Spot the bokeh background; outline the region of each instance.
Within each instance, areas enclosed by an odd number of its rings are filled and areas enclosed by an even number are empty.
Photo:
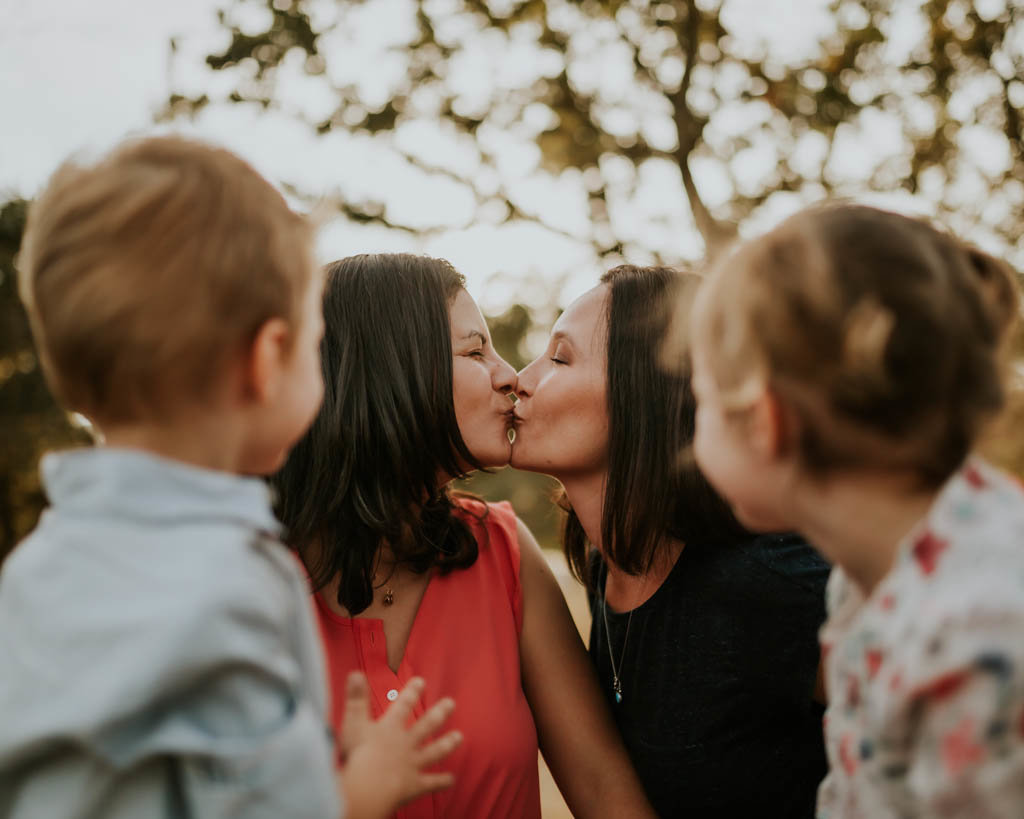
[[[296,208],[314,212],[323,225],[318,252],[323,261],[358,252],[404,250],[446,257],[465,273],[502,354],[518,368],[542,351],[549,326],[568,301],[594,284],[602,271],[622,261],[700,266],[739,236],[757,234],[808,202],[840,195],[938,219],[965,237],[1024,268],[1024,110],[1024,0],[297,0],[91,0],[0,0],[0,502],[0,561],[35,522],[45,502],[35,471],[44,450],[90,443],[87,427],[55,406],[43,380],[16,290],[14,268],[28,204],[57,165],[73,151],[91,157],[127,135],[175,130],[215,141],[240,153],[283,190]],[[559,517],[549,500],[557,486],[548,478],[507,471],[472,477],[464,487],[488,497],[510,499],[547,548],[557,547]],[[1024,404],[1017,394],[985,444],[989,456],[1014,471],[1024,470]]]
[[[404,250],[448,257],[466,275],[503,355],[518,368],[537,354],[558,311],[618,262],[700,265],[738,236],[762,231],[804,204],[829,196],[847,196],[934,218],[1022,268],[1024,215],[1024,3],[1020,0],[261,0],[98,0],[85,4],[63,0],[3,1],[0,40],[0,534],[0,560],[33,525],[44,502],[35,472],[41,451],[89,441],[88,432],[54,406],[41,376],[17,296],[13,268],[28,203],[57,165],[72,152],[92,156],[129,134],[177,130],[219,142],[241,153],[284,190],[296,208],[313,211],[323,223],[319,251],[324,261],[360,251]],[[558,518],[550,503],[553,481],[508,471],[471,478],[468,489],[512,501],[546,546],[556,546]],[[1012,414],[994,436],[989,453],[1010,468],[1021,468],[1024,443]]]

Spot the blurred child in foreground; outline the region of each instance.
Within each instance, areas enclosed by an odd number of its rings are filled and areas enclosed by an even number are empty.
[[[1007,336],[1020,311],[1014,274],[1005,264],[919,221],[862,206],[834,205],[801,212],[765,236],[747,243],[715,270],[697,298],[692,336],[695,391],[699,402],[695,447],[698,463],[748,526],[798,529],[835,564],[827,592],[828,618],[821,634],[828,700],[824,731],[831,769],[818,794],[818,817],[1020,817],[1024,798],[1024,493],[1019,484],[971,453],[986,423],[1004,403],[1002,368]]]
[[[340,775],[334,770],[322,655],[301,570],[280,542],[267,488],[256,476],[276,470],[317,412],[322,393],[318,348],[322,332],[321,279],[311,254],[312,230],[254,170],[226,151],[171,137],[129,142],[91,167],[62,166],[31,210],[20,259],[20,287],[48,381],[65,406],[86,416],[102,433],[103,446],[44,457],[41,470],[52,507],[5,563],[0,580],[0,817],[339,817],[385,815],[404,800],[451,783],[450,775],[423,771],[455,748],[457,734],[429,740],[453,707],[447,700],[407,727],[423,681],[411,682],[389,715],[371,724],[365,678],[351,678],[344,736],[347,764]]]

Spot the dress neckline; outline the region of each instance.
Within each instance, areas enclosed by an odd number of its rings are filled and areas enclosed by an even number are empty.
[[[621,611],[608,607],[607,611],[609,619],[618,618],[627,618],[632,614],[641,614],[646,610],[654,607],[658,599],[665,594],[664,590],[675,577],[683,563],[683,556],[690,550],[690,546],[684,545],[670,570],[655,591],[645,600],[634,608]],[[599,554],[599,566],[605,569],[600,573],[599,586],[598,590],[601,596],[603,604],[608,574],[607,569],[608,563],[604,556]]]
[[[382,643],[381,648],[385,661],[385,666],[390,673],[401,679],[407,678],[410,674],[408,663],[409,650],[416,639],[424,608],[427,604],[438,576],[436,571],[432,570],[413,618],[401,657],[397,669],[392,669],[387,662],[387,636],[384,631],[382,618],[358,616],[352,617],[343,616],[332,610],[319,591],[313,593],[317,611],[325,617],[328,623],[342,627],[346,627],[356,632],[379,634]]]

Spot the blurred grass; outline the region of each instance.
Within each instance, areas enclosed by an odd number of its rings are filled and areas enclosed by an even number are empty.
[[[588,639],[590,627],[590,614],[584,589],[571,575],[562,552],[551,549],[545,549],[545,554],[566,599],[575,622],[585,643]],[[572,816],[541,756],[540,761],[540,784],[542,816],[546,819],[568,819]]]

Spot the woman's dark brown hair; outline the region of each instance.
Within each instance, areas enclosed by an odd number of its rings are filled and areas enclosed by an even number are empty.
[[[300,554],[315,587],[320,589],[340,573],[337,601],[355,616],[373,601],[373,579],[381,547],[387,545],[398,562],[418,573],[438,566],[442,572],[471,565],[477,557],[477,544],[465,522],[459,517],[445,486],[439,486],[440,476],[458,477],[479,465],[461,438],[455,415],[449,304],[466,281],[447,261],[408,254],[376,254],[349,257],[328,265],[324,298],[325,334],[320,348],[326,393],[318,416],[272,481],[278,497],[278,514],[286,528],[286,542]]]
[[[686,360],[666,361],[666,344],[675,331],[677,302],[698,285],[699,277],[664,267],[639,267],[624,265],[608,271],[600,280],[609,287],[607,318],[607,406],[609,425],[608,473],[601,524],[601,539],[605,558],[626,573],[639,574],[649,569],[659,547],[671,540],[731,543],[747,534],[688,456],[694,433],[696,403],[691,389],[689,364]],[[573,573],[590,587],[596,579],[590,576],[589,542],[576,514],[569,507],[564,532],[564,550]]]

